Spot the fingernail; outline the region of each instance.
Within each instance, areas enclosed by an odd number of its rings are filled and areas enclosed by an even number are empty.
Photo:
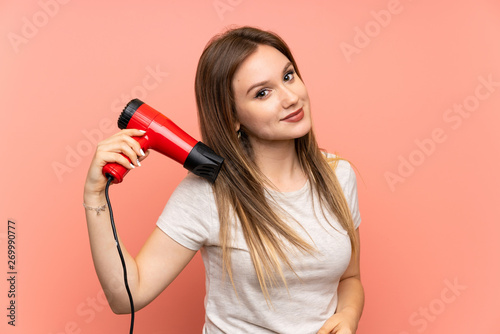
[[[143,150],[141,149],[140,148],[140,152],[142,156],[145,156],[145,154]]]
[[[138,159],[137,158],[137,163],[140,168],[141,165]]]
[[[132,168],[136,168],[135,167],[131,162],[130,165]]]
[[[145,133],[147,132],[144,130],[139,130],[140,132]]]

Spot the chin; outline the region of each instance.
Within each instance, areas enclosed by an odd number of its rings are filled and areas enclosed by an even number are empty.
[[[312,124],[310,120],[306,120],[308,121],[304,121],[303,124],[300,124],[300,127],[297,132],[298,132],[296,138],[300,138],[308,134],[312,129]]]
[[[310,128],[308,131],[304,131],[298,132],[294,135],[293,135],[291,139],[298,139],[303,137],[307,135],[310,131]]]

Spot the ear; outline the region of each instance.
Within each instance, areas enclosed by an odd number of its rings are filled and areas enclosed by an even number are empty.
[[[239,131],[241,127],[241,123],[237,121],[236,120],[234,127],[235,125],[235,132]]]

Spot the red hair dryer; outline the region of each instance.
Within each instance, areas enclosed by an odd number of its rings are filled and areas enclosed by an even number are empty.
[[[217,155],[209,147],[193,138],[181,129],[178,126],[165,116],[138,99],[133,99],[128,103],[119,117],[118,122],[119,129],[131,128],[147,131],[142,137],[132,137],[138,141],[142,149],[152,149],[161,153],[180,163],[185,168],[197,175],[202,177],[213,183],[216,179],[224,159]],[[103,168],[103,174],[106,176],[110,175],[114,178],[113,183],[120,183],[129,170],[121,165],[116,163],[108,163]]]

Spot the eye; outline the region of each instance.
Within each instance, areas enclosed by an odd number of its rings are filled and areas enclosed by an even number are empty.
[[[263,90],[258,91],[255,97],[255,98],[262,99],[266,97],[269,93],[270,92],[266,89],[261,89]]]
[[[294,76],[295,72],[292,68],[292,70],[288,71],[285,75],[283,79],[284,79],[285,83],[287,81],[290,81],[294,79]]]

